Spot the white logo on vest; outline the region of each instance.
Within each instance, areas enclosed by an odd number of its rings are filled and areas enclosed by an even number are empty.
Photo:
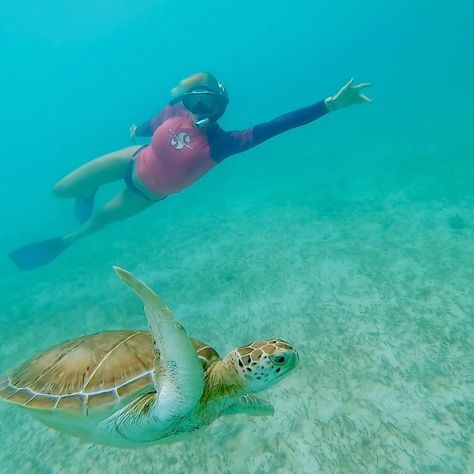
[[[187,148],[191,150],[193,149],[193,146],[189,145],[191,138],[187,133],[183,132],[176,133],[174,129],[170,127],[169,131],[172,136],[170,143],[175,149],[180,150],[186,147]]]

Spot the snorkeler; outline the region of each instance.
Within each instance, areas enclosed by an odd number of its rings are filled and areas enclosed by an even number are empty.
[[[149,146],[132,146],[99,157],[81,166],[59,181],[52,190],[57,197],[75,199],[74,209],[76,217],[81,224],[78,230],[64,236],[32,243],[13,251],[10,256],[20,270],[28,270],[47,264],[73,243],[109,224],[135,215],[168,196],[185,189],[227,157],[247,150],[275,136],[293,128],[309,123],[332,111],[360,103],[372,103],[371,99],[362,92],[370,83],[353,84],[353,79],[346,83],[336,94],[307,107],[292,112],[243,131],[226,132],[216,123],[225,112],[229,99],[225,89],[212,74],[200,72],[182,80],[172,91],[172,100],[158,115],[140,126],[132,125],[129,138],[142,137],[152,137]],[[94,214],[94,198],[99,186],[123,179],[127,185],[114,197]]]

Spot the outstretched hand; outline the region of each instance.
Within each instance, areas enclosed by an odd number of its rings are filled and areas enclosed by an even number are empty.
[[[133,124],[132,124],[129,129],[129,139],[133,142],[137,141],[136,140],[136,135],[137,125]]]
[[[345,85],[341,87],[335,95],[329,97],[324,101],[326,106],[329,111],[333,111],[342,108],[361,103],[373,103],[373,101],[361,91],[364,89],[371,86],[373,84],[368,82],[355,85],[352,85],[354,80],[352,77]]]

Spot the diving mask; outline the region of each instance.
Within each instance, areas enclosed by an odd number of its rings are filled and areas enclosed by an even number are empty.
[[[180,95],[170,101],[171,105],[180,102],[193,114],[197,117],[196,126],[200,128],[207,126],[210,122],[217,121],[223,114],[229,101],[227,93],[223,85],[219,83],[219,92],[216,92],[205,86],[197,86],[190,90],[190,91]]]

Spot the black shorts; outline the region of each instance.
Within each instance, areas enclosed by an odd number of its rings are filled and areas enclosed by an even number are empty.
[[[144,145],[137,149],[131,156],[124,178],[124,180],[129,190],[138,195],[152,202],[152,199],[145,194],[134,184],[133,179],[133,174],[135,162],[136,157],[141,150],[148,145]]]

